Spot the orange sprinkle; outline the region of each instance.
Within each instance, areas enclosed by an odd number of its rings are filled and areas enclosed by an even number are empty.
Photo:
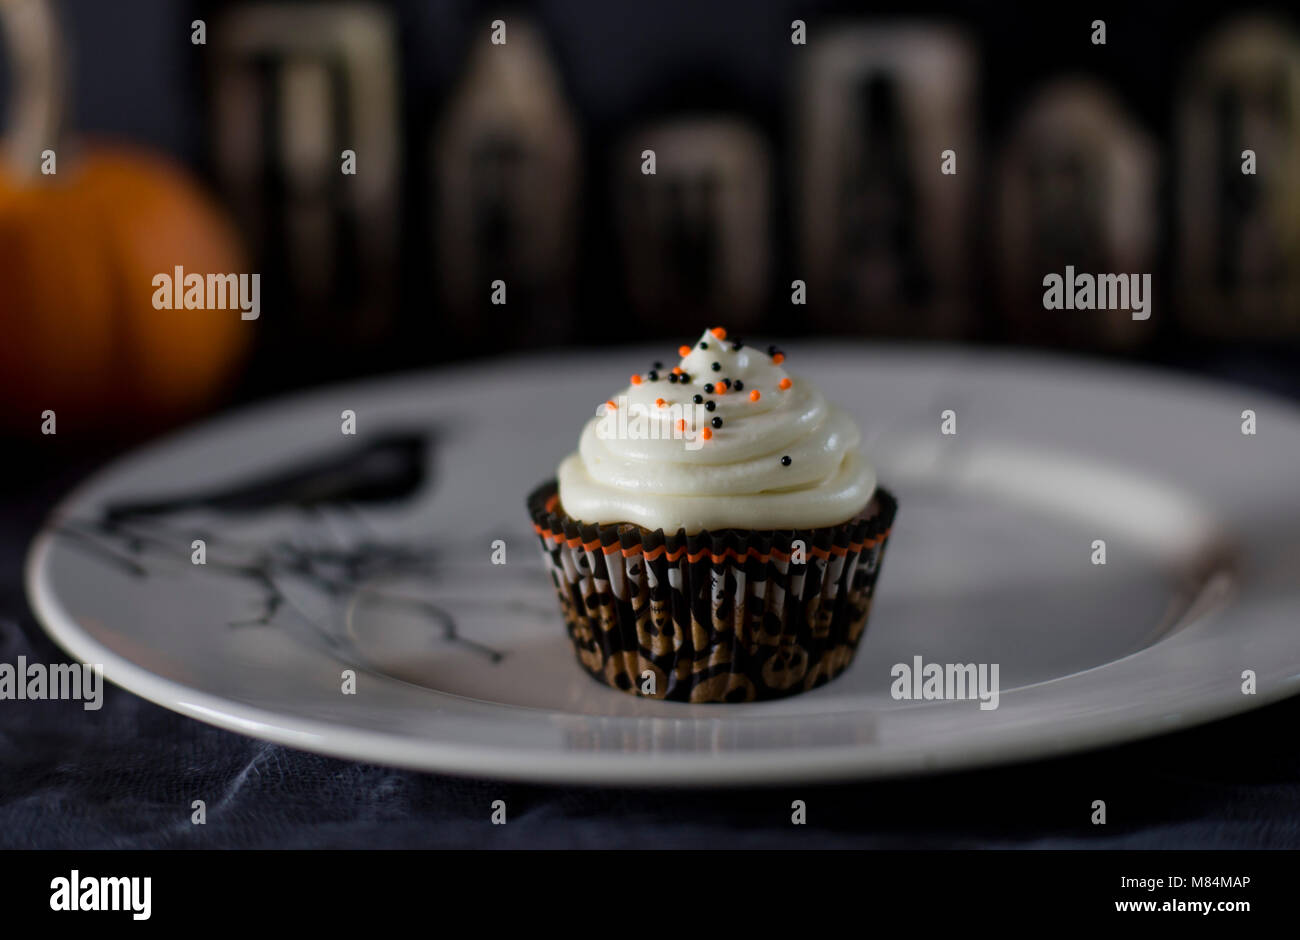
[[[683,369],[679,366],[673,368],[672,372],[679,375],[683,373]]]
[[[678,351],[681,357],[685,357],[689,355],[691,351],[691,347],[686,345],[680,346]],[[680,371],[679,369],[674,371]]]
[[[632,385],[640,385],[642,382],[642,377],[638,374],[633,374],[630,379]]]
[[[778,383],[778,387],[782,390],[786,390],[790,388],[792,384],[791,380],[788,378],[784,378]]]
[[[605,404],[610,409],[617,409],[617,404],[612,400],[607,400]]]
[[[684,432],[686,429],[687,423],[685,419],[680,419],[677,423],[677,429]]]
[[[714,384],[714,395],[721,396],[726,393],[728,386],[720,382]]]
[[[755,389],[756,390],[751,391],[749,396],[751,401],[755,402],[759,401],[761,396],[759,390]]]
[[[784,360],[784,354],[778,352],[772,356],[772,360],[774,364],[781,364]]]
[[[703,428],[700,432],[701,438],[705,440],[709,440],[713,437],[711,428]]]
[[[656,399],[655,404],[659,407],[664,407],[666,403],[664,399],[661,397]]]
[[[715,327],[709,331],[713,336],[719,340],[726,340],[727,331],[721,327]]]

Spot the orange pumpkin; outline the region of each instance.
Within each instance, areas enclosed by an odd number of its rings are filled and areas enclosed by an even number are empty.
[[[36,172],[42,147],[35,142],[19,176],[0,171],[0,398],[0,423],[29,433],[40,428],[40,412],[51,408],[59,415],[59,430],[146,426],[190,412],[206,402],[231,376],[249,342],[257,321],[241,321],[239,309],[155,310],[153,277],[182,265],[187,273],[247,273],[234,231],[222,213],[183,172],[162,158],[126,147],[85,148],[79,153],[57,151],[57,173],[45,176]],[[45,0],[0,0],[9,27],[14,8],[44,6]],[[52,19],[42,28],[53,59]],[[47,127],[27,136],[37,141],[55,134]],[[20,34],[33,28],[30,17],[9,32]],[[19,107],[15,113],[35,113],[41,109]]]

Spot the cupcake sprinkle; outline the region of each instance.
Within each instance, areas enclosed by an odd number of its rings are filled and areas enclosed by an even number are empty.
[[[658,382],[662,376],[673,384],[682,385],[693,384],[693,377],[687,370],[687,358],[698,350],[715,353],[738,352],[746,347],[745,341],[738,337],[729,341],[724,327],[713,327],[708,330],[704,338],[691,345],[681,344],[677,350],[682,360],[679,364],[668,366],[661,360],[652,361],[653,368],[643,374],[633,374],[630,379],[631,386],[639,386],[646,382]],[[729,392],[746,392],[751,403],[762,401],[762,392],[757,388],[746,389],[745,380],[720,375],[712,381],[701,384],[702,393],[690,395],[690,402],[712,413],[718,410],[718,403],[709,396],[721,397]],[[725,372],[729,363],[724,355],[721,359],[704,361],[690,360],[702,368],[707,364],[709,371],[716,373]],[[765,348],[773,365],[780,365],[784,360],[784,352],[773,343]],[[783,376],[777,384],[776,388],[784,392],[792,387],[791,379]],[[722,427],[724,418],[720,415],[708,419],[708,425],[715,429]],[[709,427],[699,428],[699,436],[706,441],[713,437]],[[670,403],[659,397],[654,404],[661,409],[667,409]],[[788,454],[781,458],[782,465],[789,466],[792,460]],[[733,359],[729,364],[739,367],[740,363]],[[680,430],[685,430],[685,425],[676,421]],[[609,407],[616,407],[613,402],[609,402]]]

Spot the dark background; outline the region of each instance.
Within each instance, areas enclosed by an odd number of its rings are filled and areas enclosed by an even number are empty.
[[[965,3],[798,3],[665,0],[653,3],[542,2],[493,7],[467,2],[407,0],[374,4],[392,13],[400,85],[399,252],[392,326],[368,343],[335,343],[319,335],[288,332],[276,322],[294,301],[269,257],[257,258],[264,282],[264,314],[254,356],[233,393],[238,400],[337,378],[475,357],[512,345],[588,345],[681,336],[666,332],[657,317],[630,315],[615,200],[617,144],[658,119],[708,113],[732,114],[750,123],[769,143],[773,161],[768,300],[752,333],[785,337],[829,330],[788,305],[790,279],[800,276],[790,205],[796,169],[792,121],[799,64],[809,48],[790,44],[790,21],[804,19],[812,39],[848,25],[920,22],[956,26],[977,53],[974,111],[982,165],[971,222],[968,326],[953,336],[926,337],[980,343],[1040,343],[1007,320],[991,281],[999,261],[986,238],[992,189],[989,165],[1027,103],[1053,78],[1094,77],[1159,146],[1155,280],[1157,311],[1136,348],[1119,349],[1078,337],[1048,343],[1082,354],[1116,355],[1218,373],[1292,392],[1300,324],[1294,310],[1271,336],[1226,339],[1191,329],[1171,307],[1178,233],[1174,197],[1177,178],[1176,105],[1197,51],[1225,25],[1247,13],[1264,13],[1293,28],[1297,19],[1288,4],[1125,3],[1096,5]],[[430,162],[432,134],[455,94],[473,43],[496,17],[528,17],[539,27],[577,122],[582,164],[574,303],[562,325],[536,336],[525,328],[533,313],[516,305],[505,318],[506,329],[485,334],[456,322],[467,314],[443,307],[436,285]],[[213,164],[212,45],[224,12],[259,3],[210,0],[63,0],[62,20],[71,57],[71,123],[82,134],[131,140],[177,158],[220,195]],[[189,23],[203,17],[211,29],[207,48],[188,43]],[[870,318],[842,323],[842,332],[872,336]],[[1107,45],[1090,43],[1092,20],[1106,20]],[[502,314],[487,308],[473,318]],[[446,342],[449,332],[468,341]]]

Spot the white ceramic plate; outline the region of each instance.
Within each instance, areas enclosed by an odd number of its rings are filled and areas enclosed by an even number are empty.
[[[242,733],[332,755],[452,773],[545,781],[678,785],[823,780],[933,771],[1052,755],[1161,733],[1251,708],[1300,691],[1300,411],[1265,394],[1060,359],[963,351],[790,344],[790,366],[856,414],[881,477],[901,503],[864,645],[845,675],[812,692],[772,703],[691,706],[640,699],[597,685],[575,664],[524,506],[525,496],[576,442],[581,423],[652,351],[523,358],[317,392],[225,417],[153,445],[107,468],[65,500],[32,547],[27,574],[32,601],[47,630],[76,660],[102,664],[108,679],[167,708]],[[201,509],[174,512],[106,535],[81,528],[117,501],[220,488],[397,427],[430,431],[429,485],[403,504],[311,511],[276,509],[234,517]],[[999,664],[1000,706],[986,711],[975,701],[905,701],[891,697],[892,666],[925,662]],[[339,576],[348,558],[374,559],[366,544],[407,546],[428,570],[388,575],[381,564]],[[192,539],[205,536],[209,564],[192,565]],[[358,437],[340,434],[342,411],[356,412]],[[939,434],[944,409],[957,412],[957,435]],[[1258,434],[1241,433],[1244,409],[1257,412]],[[342,694],[344,669],[356,670],[356,694]],[[506,565],[491,564],[496,539],[506,543]],[[1106,541],[1106,565],[1092,564],[1096,539]],[[1256,694],[1242,693],[1245,670],[1254,670]]]

